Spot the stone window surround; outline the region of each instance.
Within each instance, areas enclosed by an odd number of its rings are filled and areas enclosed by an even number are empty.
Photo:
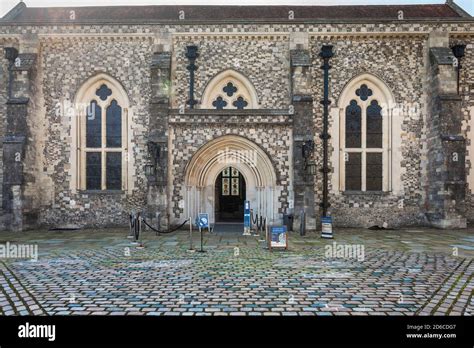
[[[90,193],[105,193],[109,192],[126,193],[131,194],[133,184],[131,171],[133,167],[133,157],[130,152],[131,146],[131,133],[130,122],[133,116],[128,96],[121,83],[107,74],[101,73],[90,78],[84,82],[78,90],[74,99],[75,111],[78,117],[74,117],[71,121],[71,129],[72,149],[76,149],[76,151],[71,151],[71,176],[70,187],[72,192],[83,191]],[[122,108],[122,148],[112,148],[111,151],[122,151],[122,189],[113,191],[103,190],[86,190],[85,160],[86,154],[85,142],[86,116],[86,107],[81,107],[89,105],[93,99],[103,108],[102,117],[102,123],[105,123],[105,108],[115,99]],[[95,94],[97,90],[102,84],[106,84],[112,90],[112,94],[104,102]],[[103,163],[102,168],[103,177],[105,174],[105,168]],[[101,153],[108,149],[100,149]]]
[[[400,185],[400,181],[397,175],[394,175],[394,166],[398,174],[399,164],[395,163],[392,152],[394,141],[394,127],[393,123],[395,100],[391,91],[383,81],[374,75],[365,73],[355,77],[348,82],[344,88],[338,100],[338,107],[333,113],[333,120],[337,120],[338,129],[334,131],[333,144],[339,158],[332,162],[337,164],[334,172],[333,185],[333,190],[345,194],[375,194],[378,192],[365,191],[366,183],[365,160],[367,152],[381,152],[383,155],[383,173],[382,190],[379,194],[393,191],[394,189],[398,190]],[[362,191],[345,191],[345,116],[346,108],[353,99],[357,100],[358,105],[362,108],[362,145],[361,149],[351,149],[346,152],[358,152],[362,153]],[[372,100],[377,100],[382,107],[383,133],[383,146],[381,150],[373,149],[369,150],[365,148],[366,116],[366,110]],[[364,83],[374,92],[366,101],[362,101],[356,94],[356,90]]]
[[[217,97],[220,97],[228,103],[224,109],[237,109],[232,103],[240,97],[243,97],[248,103],[245,109],[259,109],[259,104],[257,94],[255,89],[251,82],[242,74],[232,69],[228,69],[219,73],[210,80],[204,90],[203,96],[201,100],[200,107],[202,109],[216,109],[212,104]],[[238,90],[230,97],[222,90],[230,81]]]

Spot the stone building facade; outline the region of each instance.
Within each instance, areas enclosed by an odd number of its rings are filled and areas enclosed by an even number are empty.
[[[244,200],[249,200],[254,213],[266,217],[271,224],[281,224],[285,214],[293,214],[295,230],[303,219],[308,230],[318,228],[324,187],[323,178],[324,80],[322,47],[332,46],[328,84],[328,209],[336,226],[409,225],[461,228],[474,219],[474,186],[472,128],[474,120],[474,20],[452,1],[438,5],[384,6],[268,7],[156,6],[134,7],[30,8],[21,2],[0,20],[0,48],[6,53],[0,63],[0,167],[1,229],[14,230],[70,225],[89,226],[127,225],[130,211],[143,211],[148,220],[163,227],[179,224],[203,211],[210,213],[211,222],[239,218]],[[454,57],[464,47],[462,58]]]

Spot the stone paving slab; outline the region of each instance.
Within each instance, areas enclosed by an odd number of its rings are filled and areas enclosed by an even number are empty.
[[[125,230],[107,231],[33,232],[18,234],[1,234],[0,239],[11,242],[38,244],[40,258],[36,261],[10,259],[0,260],[0,315],[184,315],[263,316],[320,315],[324,316],[413,315],[471,315],[473,307],[473,259],[469,249],[474,243],[468,231],[445,232],[441,237],[438,230],[374,232],[342,230],[333,241],[322,240],[316,235],[302,237],[295,234],[290,235],[290,251],[269,252],[257,238],[214,234],[205,236],[205,253],[188,252],[189,244],[187,231],[182,231],[169,235],[143,234],[146,249],[138,249],[127,240]],[[328,257],[326,250],[334,241],[342,245],[364,245],[364,260],[354,257]],[[196,232],[194,246],[198,245],[198,237]]]

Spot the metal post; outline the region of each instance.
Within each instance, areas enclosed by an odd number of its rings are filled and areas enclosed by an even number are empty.
[[[186,57],[189,59],[189,64],[186,69],[190,71],[189,99],[187,103],[190,107],[190,109],[193,109],[195,104],[197,104],[197,102],[194,98],[194,72],[199,68],[195,65],[195,61],[199,55],[197,52],[198,48],[197,46],[193,45],[187,47]]]
[[[189,251],[193,252],[194,251],[195,251],[193,246],[193,242],[192,229],[193,229],[192,224],[192,220],[190,215],[189,220],[189,226],[190,224],[189,230],[190,246]]]
[[[260,224],[257,215],[257,227],[259,238],[260,238],[259,241],[266,241],[266,234],[264,237],[265,232],[264,230],[263,221],[264,221],[266,221],[266,217],[262,220],[263,219],[261,215],[260,218]]]
[[[268,249],[270,244],[269,240],[268,229],[268,224],[265,224],[265,237],[267,248]]]
[[[330,138],[328,131],[329,106],[331,102],[330,103],[329,96],[329,71],[331,67],[329,64],[329,59],[333,57],[333,45],[323,45],[321,49],[320,56],[323,60],[324,64],[320,67],[324,72],[324,98],[321,102],[324,108],[323,113],[323,133],[319,136],[323,141],[323,166],[322,170],[323,176],[323,199],[321,204],[322,210],[322,216],[326,216],[328,207],[330,206],[328,200],[328,175],[329,171],[328,160],[328,141]]]
[[[201,246],[199,252],[206,252],[203,249],[203,230],[200,226],[199,228],[200,234],[200,240]]]

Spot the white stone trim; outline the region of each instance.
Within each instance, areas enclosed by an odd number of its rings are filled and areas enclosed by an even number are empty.
[[[138,39],[136,38],[145,39],[153,39],[156,37],[156,33],[41,33],[37,35],[41,39],[86,39],[84,38],[91,39],[107,39],[111,38],[128,39]]]
[[[290,32],[247,32],[243,31],[226,33],[227,32],[218,32],[211,31],[207,32],[171,32],[173,41],[183,41],[191,39],[201,38],[226,39],[258,39],[281,40],[288,40],[290,36]]]
[[[352,78],[345,86],[338,100],[337,107],[331,110],[332,122],[330,133],[336,135],[331,138],[334,151],[331,157],[334,169],[332,177],[333,193],[339,193],[345,191],[345,153],[362,153],[362,183],[361,187],[362,191],[366,191],[366,156],[367,152],[373,153],[378,152],[383,153],[383,172],[382,191],[387,192],[399,189],[400,185],[399,167],[398,158],[394,158],[394,136],[393,115],[395,104],[395,99],[391,91],[383,81],[374,75],[366,73]],[[352,99],[357,100],[358,105],[362,110],[361,134],[362,140],[361,148],[345,150],[345,109]],[[372,100],[377,100],[382,109],[382,122],[383,136],[381,149],[372,149],[368,150],[366,147],[366,110]],[[365,102],[356,96],[355,92],[362,84],[366,84],[374,93]],[[395,152],[400,151],[399,146],[399,130],[397,127],[398,137],[395,137],[397,148]]]
[[[231,103],[241,95],[248,103],[246,109],[259,109],[259,103],[257,93],[251,82],[241,73],[232,69],[228,69],[219,73],[210,80],[206,86],[202,95],[200,106],[203,109],[212,109],[216,108],[212,104],[215,99],[220,95],[227,103],[226,109],[236,109]],[[237,92],[232,97],[228,97],[221,89],[229,82],[232,82],[237,89]]]
[[[71,170],[71,175],[70,188],[73,193],[86,189],[85,180],[85,138],[86,110],[83,106],[89,104],[92,100],[96,100],[98,104],[104,110],[114,98],[122,108],[122,148],[107,149],[107,151],[121,151],[123,155],[122,158],[122,190],[132,193],[133,187],[133,178],[135,173],[131,137],[132,135],[131,122],[133,114],[127,94],[122,85],[114,78],[106,74],[101,73],[94,76],[85,81],[76,94],[74,101],[74,106],[76,113],[71,122],[71,139],[72,139],[70,160]],[[100,100],[94,93],[104,82],[112,91],[112,95],[105,101]],[[103,125],[107,120],[103,111],[102,120]],[[99,152],[106,152],[106,149],[102,148]],[[102,163],[102,170],[105,170],[104,163]],[[102,156],[103,162],[106,156]],[[105,178],[101,177],[104,183]],[[102,138],[106,135],[102,133]]]

